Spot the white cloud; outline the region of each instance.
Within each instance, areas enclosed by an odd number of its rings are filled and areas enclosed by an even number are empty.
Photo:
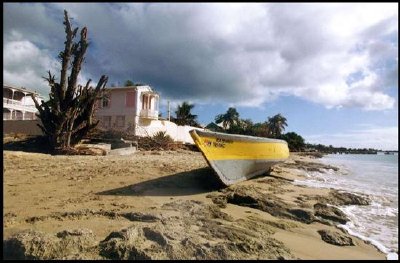
[[[362,107],[367,110],[380,110],[389,109],[393,108],[395,102],[394,98],[380,92],[370,92],[363,90],[362,90],[358,92],[351,92],[347,104],[351,104],[353,105]]]
[[[330,145],[337,147],[358,148],[371,148],[385,150],[398,150],[398,127],[372,127],[369,125],[364,128],[365,129],[350,130],[346,133],[320,134],[305,136],[304,137],[307,143]]]
[[[40,49],[34,44],[26,40],[8,41],[4,47],[4,61],[3,59],[4,67],[4,83],[13,86],[22,87],[39,92],[42,96],[47,97],[50,91],[47,81],[42,77],[48,77],[47,71],[50,71],[52,75],[55,75],[57,81],[60,77],[60,62],[51,56],[48,51],[44,49]],[[85,84],[89,78],[83,74],[78,75],[78,83]],[[92,85],[97,84],[92,82]]]
[[[335,15],[327,17],[328,21],[328,25],[329,29],[333,31],[336,35],[344,38],[351,37],[367,28],[373,26],[383,20],[394,15],[397,15],[398,6],[394,3],[348,3],[344,4],[332,4],[326,5],[326,8],[332,7],[336,11]],[[392,29],[394,29],[395,25],[392,25]]]
[[[48,85],[42,76],[47,76],[45,72],[49,70],[54,74],[56,71],[58,62],[50,56],[46,50],[41,50],[31,42],[26,40],[18,40],[16,41],[11,41],[6,43],[3,50],[4,54],[4,61],[3,59],[4,67],[4,82],[12,86],[25,87],[32,90],[36,90],[43,95],[47,95],[49,91]]]

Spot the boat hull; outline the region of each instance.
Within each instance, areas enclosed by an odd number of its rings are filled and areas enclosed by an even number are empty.
[[[209,132],[196,130],[191,130],[190,133],[195,143],[209,164],[217,174],[222,183],[228,186],[251,178],[266,172],[275,164],[286,160],[289,156],[289,150],[286,141],[281,140],[241,135],[237,135],[213,132]]]

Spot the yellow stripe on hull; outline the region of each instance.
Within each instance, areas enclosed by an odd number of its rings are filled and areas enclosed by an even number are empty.
[[[238,159],[243,160],[256,159],[254,160],[267,159],[275,160],[280,159],[285,159],[289,157],[289,150],[286,142],[270,142],[238,141],[226,139],[222,139],[217,137],[205,136],[204,137],[193,133],[194,140],[196,144],[204,154],[208,160],[233,160]]]

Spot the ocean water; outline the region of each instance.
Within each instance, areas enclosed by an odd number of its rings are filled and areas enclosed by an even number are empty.
[[[370,196],[372,201],[370,206],[343,206],[337,207],[347,214],[351,221],[341,227],[347,230],[349,234],[359,237],[370,242],[383,252],[387,254],[388,259],[398,259],[398,155],[338,154],[329,154],[318,160],[324,163],[334,165],[341,169],[336,172],[330,169],[323,173],[317,172],[305,172],[308,180],[300,181],[296,181],[296,183],[316,187],[334,188],[357,194],[366,194]]]

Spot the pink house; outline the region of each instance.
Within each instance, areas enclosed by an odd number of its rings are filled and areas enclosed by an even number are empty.
[[[99,128],[107,130],[109,129],[122,130],[128,130],[134,132],[137,125],[150,120],[158,120],[158,115],[159,95],[148,86],[129,86],[127,87],[111,87],[107,88],[108,92],[108,97],[102,100],[98,105],[98,109],[95,115],[99,121],[100,119]]]
[[[199,128],[188,126],[179,126],[174,123],[167,120],[159,119],[159,102],[160,98],[158,93],[154,91],[150,86],[144,85],[137,86],[119,87],[112,87],[106,88],[108,91],[108,97],[99,102],[97,111],[95,112],[95,116],[100,122],[98,128],[105,130],[112,130],[126,131],[137,136],[151,136],[160,131],[164,131],[176,141],[188,143],[193,143],[188,130]]]

